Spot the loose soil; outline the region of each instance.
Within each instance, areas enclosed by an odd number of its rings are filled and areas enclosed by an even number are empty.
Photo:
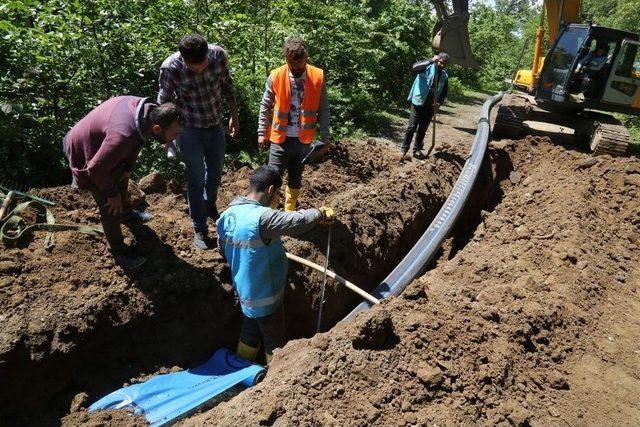
[[[432,425],[487,424],[510,425],[637,425],[640,421],[637,391],[640,385],[640,313],[639,282],[640,208],[636,200],[640,187],[640,163],[635,159],[592,158],[576,149],[555,145],[547,138],[493,142],[472,199],[433,269],[410,285],[404,294],[314,337],[315,321],[321,275],[292,264],[286,298],[287,328],[292,341],[276,352],[265,381],[214,408],[181,421],[186,425]],[[0,253],[0,374],[5,385],[0,393],[0,423],[58,425],[61,416],[63,425],[139,425],[142,421],[118,411],[91,415],[77,410],[117,387],[202,362],[221,346],[235,347],[240,314],[224,263],[216,251],[197,252],[191,249],[191,228],[183,195],[169,192],[145,196],[154,220],[127,233],[150,258],[143,272],[127,276],[112,263],[98,240],[72,233],[56,233],[56,245],[49,253],[42,250],[43,234]],[[337,209],[340,221],[333,226],[331,268],[361,286],[371,290],[397,263],[419,237],[446,198],[464,162],[479,100],[443,110],[436,155],[426,161],[398,162],[397,149],[388,146],[401,138],[401,120],[389,128],[396,130],[362,142],[342,142],[326,162],[306,170],[302,207],[329,205]],[[88,195],[65,188],[40,190],[60,203],[54,209],[58,222],[98,223],[97,212]],[[285,239],[288,251],[323,264],[327,230],[321,226],[298,239]],[[328,330],[359,301],[350,293],[330,281],[322,330]],[[245,193],[248,167],[227,172],[221,190],[220,207],[225,207],[234,195]]]
[[[454,255],[442,257],[437,267],[410,285],[403,295],[359,315],[356,319],[310,339],[292,341],[276,352],[265,381],[226,403],[183,422],[187,425],[432,425],[637,425],[640,421],[640,408],[637,392],[640,386],[640,295],[638,291],[640,284],[640,207],[636,201],[640,187],[640,162],[636,159],[592,158],[588,155],[551,144],[549,138],[528,138],[522,142],[500,141],[489,150],[497,165],[506,155],[514,169],[500,185],[504,196],[492,212],[485,211],[469,243]]]
[[[136,226],[127,231],[127,241],[135,241],[149,261],[141,271],[127,275],[113,263],[100,240],[72,232],[55,233],[56,243],[52,250],[43,250],[44,233],[38,233],[17,247],[4,248],[0,254],[0,372],[4,386],[0,392],[0,423],[56,425],[80,392],[89,394],[83,405],[124,384],[136,382],[152,373],[192,366],[207,359],[220,346],[235,348],[239,329],[240,311],[231,285],[227,267],[216,250],[198,252],[191,248],[192,231],[183,191],[145,195],[149,211],[156,217],[146,226]],[[325,163],[307,168],[302,194],[302,207],[334,206],[339,218],[333,226],[331,269],[371,291],[407,252],[440,208],[458,175],[468,148],[464,145],[441,148],[427,161],[412,160],[399,164],[399,152],[384,141],[345,141],[337,145]],[[321,275],[291,264],[289,286],[286,297],[288,337],[292,338],[309,337],[314,334]],[[52,209],[58,222],[99,225],[99,216],[90,195],[65,187],[40,189],[36,192],[58,202]],[[336,283],[329,283],[322,328],[329,329],[360,300]],[[319,227],[297,239],[285,239],[287,251],[323,264],[327,227]],[[218,205],[223,209],[235,195],[246,193],[248,166],[225,173]],[[88,422],[80,412],[70,423]],[[112,424],[121,423],[122,414],[114,414]],[[91,422],[105,423],[103,416]]]

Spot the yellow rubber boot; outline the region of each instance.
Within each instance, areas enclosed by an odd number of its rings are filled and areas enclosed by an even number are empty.
[[[276,195],[271,202],[270,207],[273,209],[277,209],[279,201],[279,189]]]
[[[294,189],[287,186],[285,190],[285,211],[290,212],[295,211],[297,207],[297,203],[300,193],[300,189]]]
[[[253,361],[256,357],[260,347],[252,347],[240,341],[239,341],[236,352],[237,355],[249,361]]]

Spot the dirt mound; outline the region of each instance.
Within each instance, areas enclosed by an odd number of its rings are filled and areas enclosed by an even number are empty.
[[[127,275],[114,264],[101,242],[88,236],[71,232],[56,233],[56,247],[46,252],[42,245],[44,234],[39,232],[18,246],[0,251],[0,375],[5,386],[0,394],[0,415],[11,421],[50,423],[69,411],[71,401],[80,392],[88,393],[91,401],[110,390],[167,366],[191,366],[208,358],[219,346],[235,347],[239,326],[239,310],[229,280],[229,272],[216,250],[197,252],[191,248],[192,230],[183,194],[166,193],[146,195],[149,211],[156,217],[146,226],[135,226],[126,232],[128,241],[135,241],[149,260],[141,272]],[[302,207],[334,205],[340,219],[333,227],[334,250],[331,264],[339,273],[371,290],[413,244],[445,199],[463,164],[464,147],[453,148],[426,161],[411,161],[399,166],[397,152],[375,143],[340,143],[325,163],[308,167],[302,193]],[[293,265],[286,300],[290,336],[296,338],[313,334],[320,275]],[[64,187],[39,190],[58,204],[52,209],[58,222],[98,225],[99,216],[90,195]],[[290,252],[322,262],[327,230],[321,227],[302,237],[302,241],[288,239],[284,244]],[[325,328],[341,318],[359,299],[332,284],[326,297]],[[222,209],[236,194],[244,194],[249,167],[227,173],[223,180],[219,204]]]
[[[489,424],[506,425],[551,424],[633,425],[640,422],[636,392],[640,383],[637,343],[640,338],[639,284],[640,256],[640,221],[638,160],[600,157],[594,162],[587,155],[552,145],[545,139],[530,138],[522,142],[499,142],[490,149],[493,159],[508,157],[514,169],[501,183],[503,197],[492,212],[482,212],[482,221],[463,250],[442,259],[437,267],[411,285],[402,296],[359,315],[354,321],[307,340],[295,340],[275,352],[266,380],[257,386],[207,412],[184,421],[184,425],[292,425]]]
[[[129,411],[123,410],[113,410],[109,411],[102,411],[89,414],[87,411],[79,411],[65,417],[64,424],[71,426],[83,425],[87,427],[102,427],[107,425],[118,426],[139,427],[145,427],[149,425],[145,418],[140,416],[133,416]]]

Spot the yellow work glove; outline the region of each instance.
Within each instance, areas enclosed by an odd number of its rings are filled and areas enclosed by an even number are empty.
[[[324,206],[319,208],[319,210],[321,214],[321,220],[320,222],[324,224],[329,224],[334,222],[335,218],[335,214],[334,210],[330,207],[329,207]]]

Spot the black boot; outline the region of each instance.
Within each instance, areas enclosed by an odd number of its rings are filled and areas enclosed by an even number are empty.
[[[147,261],[146,258],[136,253],[129,248],[120,250],[112,251],[111,252],[117,265],[119,265],[125,272],[129,272],[134,271],[138,269]]]

